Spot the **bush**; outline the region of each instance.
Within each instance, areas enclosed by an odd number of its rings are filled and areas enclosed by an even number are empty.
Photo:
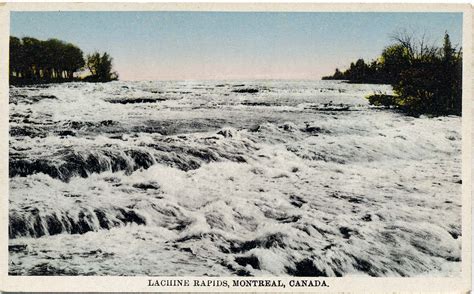
[[[452,47],[448,34],[445,34],[443,47],[439,48],[432,46],[427,46],[423,40],[416,42],[411,36],[403,35],[396,38],[397,44],[389,46],[382,54],[380,69],[380,75],[393,86],[396,96],[376,94],[367,97],[371,105],[380,106],[394,106],[411,115],[417,116],[421,114],[440,115],[461,115],[462,111],[462,52]]]
[[[96,52],[92,54],[86,56],[86,65],[89,70],[91,74],[85,79],[89,81],[102,82],[107,82],[119,79],[118,78],[118,74],[112,70],[112,64],[113,58],[111,58],[109,54],[105,52],[101,55],[100,53]]]
[[[370,104],[376,106],[385,106],[383,107],[399,106],[398,104],[397,97],[393,95],[379,94],[374,94],[366,97],[369,101]]]

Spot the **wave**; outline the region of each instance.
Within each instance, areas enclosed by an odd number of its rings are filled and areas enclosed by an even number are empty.
[[[9,167],[9,173],[10,177],[18,176],[23,177],[38,173],[43,173],[66,182],[76,176],[85,178],[94,173],[109,171],[113,172],[124,171],[128,174],[139,169],[146,169],[154,164],[159,163],[187,171],[199,168],[202,164],[226,160],[236,162],[247,162],[246,155],[250,151],[258,149],[251,141],[238,139],[232,140],[224,140],[237,136],[237,131],[233,129],[223,129],[217,132],[217,136],[204,136],[200,138],[190,138],[183,136],[172,138],[159,139],[152,142],[140,143],[141,147],[123,149],[117,145],[109,143],[85,149],[77,150],[73,148],[64,148],[58,145],[59,149],[50,154],[40,154],[34,157],[25,155],[29,150],[10,152]]]
[[[14,239],[20,237],[29,237],[38,238],[47,235],[54,235],[63,233],[76,234],[83,234],[90,231],[96,231],[100,229],[109,229],[113,227],[122,226],[128,223],[146,224],[145,218],[133,210],[129,209],[118,208],[112,211],[108,210],[96,209],[92,210],[84,209],[73,215],[69,212],[60,211],[49,214],[44,214],[34,207],[25,207],[22,213],[12,210],[9,215],[9,238]]]
[[[250,129],[238,130],[231,128],[224,128],[210,135],[185,135],[158,137],[139,136],[135,138],[125,139],[122,135],[113,137],[104,145],[94,145],[87,149],[63,148],[60,144],[53,153],[26,157],[29,149],[10,151],[9,167],[10,177],[23,176],[39,173],[43,173],[66,182],[75,176],[86,177],[93,173],[125,171],[129,174],[141,168],[147,169],[154,164],[158,163],[177,168],[184,171],[194,170],[207,163],[221,161],[246,162],[255,156],[255,152],[261,148],[262,144],[281,144],[290,152],[305,160],[331,162],[341,164],[361,162],[374,162],[382,160],[430,159],[442,153],[454,157],[453,149],[460,137],[448,136],[443,139],[438,140],[437,144],[432,144],[432,135],[414,128],[411,132],[418,133],[416,137],[406,137],[397,132],[376,132],[372,134],[357,134],[357,131],[353,132],[342,131],[334,126],[317,122],[309,122],[299,125],[289,122],[280,124],[264,123]],[[91,127],[117,128],[118,122],[109,120],[105,120],[97,123],[68,121],[61,124],[71,129],[82,130]],[[41,128],[30,127],[19,130],[15,129],[18,135],[41,136]],[[74,136],[76,133],[65,130],[57,134],[64,136]],[[174,126],[161,126],[171,132]],[[333,139],[337,136],[339,142],[335,146]],[[116,140],[128,145],[116,145]],[[78,144],[82,145],[82,139],[78,137]],[[153,133],[160,133],[153,127]],[[138,143],[139,147],[130,147]],[[136,138],[143,138],[143,142]]]
[[[46,95],[48,94],[36,95],[31,96],[24,94],[18,94],[14,95],[10,95],[9,103],[14,104],[32,104],[37,103],[46,99],[51,100],[57,100],[58,98],[54,95]]]
[[[146,103],[154,103],[168,100],[167,98],[147,97],[139,97],[137,98],[110,98],[105,100],[106,102],[118,104],[127,104]]]
[[[75,152],[68,149],[62,150],[55,154],[55,158],[40,158],[36,159],[24,158],[15,159],[14,156],[10,156],[9,167],[9,171],[10,177],[19,176],[26,176],[38,173],[43,173],[66,182],[75,176],[86,177],[93,173],[98,173],[106,171],[125,171],[130,173],[140,168],[147,168],[156,162],[154,158],[147,150],[134,149],[119,151],[112,149],[106,149],[94,151],[89,151]]]
[[[11,88],[11,96],[25,96],[10,105],[9,275],[83,275],[230,276],[342,276],[353,275],[374,276],[459,275],[462,237],[461,222],[461,138],[459,117],[410,118],[391,111],[374,110],[368,107],[363,96],[379,89],[385,91],[383,86],[344,84],[329,82],[220,82],[117,82],[102,84],[62,84],[40,88]],[[22,101],[39,95],[54,95],[57,99],[45,99],[32,103]],[[245,89],[258,89],[252,93],[245,93]],[[165,99],[153,104],[155,98]],[[244,89],[241,94],[233,89]]]

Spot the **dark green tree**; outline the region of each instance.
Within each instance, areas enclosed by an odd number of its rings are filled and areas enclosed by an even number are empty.
[[[12,36],[10,39],[10,78],[12,83],[35,82],[70,81],[74,79],[74,73],[80,71],[85,64],[82,51],[75,45],[55,39],[51,39],[44,41],[29,37],[25,37],[21,39]]]
[[[113,72],[112,63],[113,59],[111,58],[109,54],[105,52],[101,55],[98,51],[92,54],[86,56],[86,65],[92,75],[88,79],[92,81],[102,82],[106,82],[116,80],[118,79],[118,75],[114,70]]]
[[[410,64],[409,50],[403,46],[399,44],[395,44],[387,47],[383,51],[380,60],[380,72],[381,77],[386,83],[390,84],[394,84],[399,82],[400,78],[400,73],[405,69],[409,68]]]
[[[386,106],[395,106],[413,115],[417,115],[425,113],[434,115],[461,114],[462,110],[462,50],[452,45],[449,35],[445,32],[443,45],[441,47],[430,44],[423,35],[420,39],[404,31],[393,36],[394,43],[384,49],[380,57],[367,65],[362,58],[350,64],[349,68],[341,73],[338,69],[334,75],[322,78],[331,79],[346,80],[359,83],[382,83],[392,85],[396,96],[391,96],[378,94],[368,97],[371,104]]]
[[[10,37],[9,59],[10,77],[12,77],[21,78],[24,73],[23,62],[23,49],[22,44],[20,39],[16,37]]]
[[[412,115],[427,114],[438,115],[461,114],[462,94],[462,55],[461,50],[457,51],[452,45],[448,34],[446,32],[442,48],[427,44],[423,37],[418,39],[408,35],[400,35],[395,39],[396,43],[383,52],[382,56],[383,62],[383,67],[389,78],[397,98],[390,101],[395,101],[395,105]],[[385,97],[378,97],[386,101]]]
[[[73,74],[78,71],[84,67],[85,63],[82,50],[72,44],[67,44],[63,47],[64,49],[64,69],[66,73],[66,77],[69,79],[73,79]]]

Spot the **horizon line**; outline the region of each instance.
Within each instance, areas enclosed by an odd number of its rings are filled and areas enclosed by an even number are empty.
[[[120,78],[116,81],[121,82],[142,82],[165,81],[321,81],[324,79],[320,78],[314,78],[316,79],[306,78],[301,79],[295,78],[225,78],[221,79],[217,78],[195,79],[142,79],[138,80],[124,79],[120,79]]]

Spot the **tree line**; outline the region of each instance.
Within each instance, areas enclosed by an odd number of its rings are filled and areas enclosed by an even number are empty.
[[[101,54],[97,52],[88,55],[84,58],[83,52],[80,48],[73,44],[56,39],[49,39],[44,41],[29,37],[18,38],[11,35],[10,40],[10,84],[18,84],[41,83],[75,81],[107,82],[118,79],[118,74],[112,70],[112,59],[109,54],[105,52]],[[90,74],[84,77],[80,77],[79,73],[85,70]]]
[[[361,59],[351,64],[349,68],[342,72],[338,69],[330,76],[323,77],[324,80],[345,80],[355,83],[379,83],[392,85],[395,95],[374,94],[367,97],[370,103],[378,106],[395,107],[415,116],[422,114],[443,115],[461,115],[462,109],[462,48],[457,48],[451,44],[449,35],[445,33],[443,45],[439,47],[434,45],[429,45],[425,37],[417,38],[407,33],[399,33],[393,36],[394,43],[386,47],[379,58],[368,63]]]

